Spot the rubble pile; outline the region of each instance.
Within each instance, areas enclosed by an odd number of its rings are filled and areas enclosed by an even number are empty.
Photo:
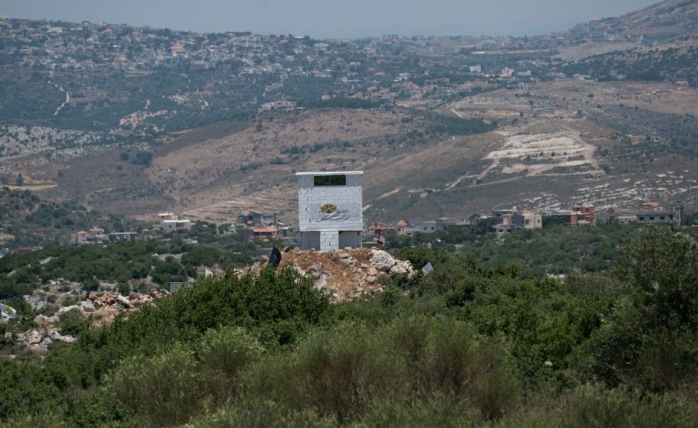
[[[13,336],[12,333],[7,333],[5,338],[12,341],[30,351],[37,352],[47,351],[51,345],[58,342],[63,343],[73,343],[75,338],[68,335],[61,335],[58,330],[57,325],[65,315],[73,311],[77,311],[82,315],[91,319],[93,325],[97,326],[109,323],[120,313],[134,311],[144,304],[150,304],[155,300],[170,294],[165,291],[153,291],[149,294],[131,293],[128,297],[118,294],[109,292],[105,293],[91,293],[86,300],[80,301],[72,305],[61,307],[52,316],[38,315],[34,318],[37,328]]]
[[[122,312],[132,311],[145,304],[151,304],[156,300],[169,295],[169,292],[162,290],[154,290],[147,294],[139,293],[132,293],[128,296],[124,296],[119,294],[110,292],[104,293],[92,293],[88,296],[88,300],[83,302],[78,302],[77,307],[86,315],[91,315],[94,325],[100,325],[109,323],[113,320],[115,316]],[[90,303],[95,311],[86,311],[84,307],[89,308]]]
[[[33,329],[20,334],[13,338],[13,333],[5,333],[5,339],[12,340],[26,349],[33,352],[39,352],[39,353],[48,351],[50,345],[57,343],[64,343],[69,344],[75,342],[76,338],[69,335],[61,335],[56,328],[49,328],[45,329]]]
[[[284,251],[280,267],[291,265],[298,274],[312,278],[316,288],[326,290],[331,294],[333,301],[339,302],[353,299],[363,295],[382,291],[382,286],[379,280],[381,276],[392,274],[406,274],[410,276],[416,274],[409,261],[402,261],[394,258],[387,252],[377,249],[347,249],[335,251],[321,252],[311,250],[305,251],[294,247]]]

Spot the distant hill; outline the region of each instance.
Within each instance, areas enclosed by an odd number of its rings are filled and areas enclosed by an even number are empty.
[[[2,247],[11,248],[30,245],[44,245],[50,243],[68,243],[78,230],[86,230],[95,226],[102,227],[108,232],[134,231],[140,225],[135,221],[112,215],[106,215],[96,211],[89,211],[79,204],[72,202],[57,203],[41,199],[36,192],[0,187],[0,232]]]
[[[562,49],[561,57],[578,60],[563,65],[562,70],[568,77],[575,74],[592,76],[597,80],[611,81],[616,80],[684,83],[691,86],[698,86],[698,0],[668,0],[616,18],[606,18],[579,25],[562,35],[567,44],[573,44]]]
[[[698,129],[689,115],[697,106],[697,90],[668,84],[570,81],[530,85],[531,94],[522,94],[516,89],[502,90],[450,103],[433,112],[398,108],[393,112],[358,109],[313,110],[268,113],[250,122],[220,122],[166,138],[149,148],[153,156],[151,166],[137,165],[121,157],[126,149],[117,147],[82,157],[52,162],[51,167],[63,171],[54,188],[43,191],[48,199],[75,199],[99,211],[145,218],[161,210],[175,211],[191,218],[229,224],[245,209],[277,213],[283,221],[293,226],[297,215],[296,171],[364,170],[364,211],[368,221],[395,221],[403,217],[412,223],[442,217],[461,219],[499,207],[519,206],[534,209],[563,209],[574,204],[590,203],[600,207],[633,207],[642,201],[683,202],[687,209],[698,206]],[[539,104],[550,105],[556,115],[536,114]],[[461,119],[470,115],[486,117],[486,121]],[[503,121],[496,129],[492,122],[496,119]]]
[[[12,190],[7,187],[0,187],[0,223],[5,224],[15,221],[22,221],[26,216],[30,214],[36,209],[40,202],[39,197],[28,190],[26,191]]]
[[[567,32],[574,39],[581,41],[630,41],[645,45],[652,45],[656,43],[668,43],[698,37],[698,0],[666,0],[640,10],[634,11],[619,17],[609,18],[603,18],[576,26]]]

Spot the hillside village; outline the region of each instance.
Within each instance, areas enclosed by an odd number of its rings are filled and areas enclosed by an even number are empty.
[[[682,225],[684,207],[679,203],[667,207],[657,202],[645,202],[630,208],[606,207],[598,212],[595,206],[587,204],[563,209],[553,209],[533,210],[514,207],[510,209],[495,209],[488,213],[474,213],[467,219],[436,218],[432,220],[412,221],[401,219],[392,224],[377,220],[361,220],[363,226],[355,230],[360,231],[362,245],[352,243],[347,245],[354,247],[384,245],[377,238],[386,235],[403,235],[410,236],[416,233],[427,234],[455,232],[459,230],[470,230],[483,226],[493,228],[499,236],[522,229],[540,229],[546,224],[560,224],[570,227],[593,226],[599,223],[636,224],[640,225],[663,224]],[[250,209],[242,212],[229,223],[232,229],[236,228],[244,234],[245,240],[263,247],[279,243],[285,247],[303,246],[303,225],[286,223],[277,213],[265,213]],[[86,244],[101,244],[111,241],[139,239],[150,239],[160,234],[169,235],[190,230],[193,224],[191,220],[170,212],[158,214],[151,227],[139,231],[106,233],[103,229],[98,227],[76,233],[73,243],[77,245]],[[316,202],[320,205],[328,200],[339,202],[344,191],[341,187],[328,187],[329,193],[321,193]],[[301,201],[299,211],[308,211]],[[352,172],[336,172],[331,174],[352,174]],[[357,199],[361,200],[361,186]],[[304,198],[300,189],[299,199]],[[327,174],[327,172],[317,172],[313,174]]]
[[[676,24],[694,15],[694,4],[659,5],[618,18],[599,19],[560,33],[527,37],[444,37],[387,35],[362,39],[317,40],[305,35],[263,35],[246,32],[201,33],[94,22],[67,22],[0,19],[0,63],[6,68],[0,83],[6,94],[0,102],[0,184],[43,192],[52,201],[77,200],[90,208],[122,215],[151,217],[161,212],[175,211],[187,219],[231,223],[241,211],[277,212],[289,225],[295,221],[293,201],[285,197],[293,170],[364,168],[371,177],[367,213],[376,221],[416,223],[451,216],[464,223],[471,214],[487,215],[490,210],[513,205],[536,212],[564,210],[573,206],[592,205],[601,210],[637,207],[648,200],[670,205],[679,200],[691,208],[697,199],[691,143],[698,130],[688,117],[695,108],[695,83],[686,70],[696,53],[689,40],[679,39]],[[666,32],[638,35],[636,26],[651,15],[664,22]],[[403,175],[423,159],[442,168],[438,171],[428,168],[409,176]],[[407,210],[407,216],[388,211],[398,204]],[[653,74],[627,73],[638,68]],[[508,180],[518,180],[516,193]]]
[[[260,35],[243,32],[211,33],[200,34],[173,30],[89,22],[75,23],[6,19],[0,19],[0,63],[14,68],[7,81],[18,81],[32,88],[23,98],[11,92],[7,100],[20,105],[40,86],[52,95],[34,106],[37,114],[58,125],[90,106],[108,107],[111,113],[103,112],[90,123],[81,124],[79,132],[92,131],[99,135],[18,135],[34,131],[11,128],[0,131],[0,140],[12,134],[14,138],[2,143],[6,147],[4,156],[25,152],[15,144],[25,145],[50,137],[52,144],[80,144],[85,138],[107,140],[109,136],[142,136],[162,132],[164,122],[184,120],[182,114],[206,113],[210,117],[219,117],[224,111],[253,113],[311,107],[320,102],[345,104],[384,105],[388,110],[396,103],[419,108],[434,108],[446,101],[499,88],[525,88],[530,83],[552,81],[592,81],[601,77],[600,72],[587,73],[566,70],[572,62],[560,58],[559,50],[593,42],[617,43],[619,36],[610,33],[616,22],[612,20],[594,23],[584,30],[530,38],[437,37],[388,35],[357,40],[318,40],[296,35]],[[115,87],[105,87],[92,80],[99,78],[120,79],[129,78],[134,82],[146,82],[153,73],[180,73],[169,78],[172,84],[181,85],[183,78],[197,82],[194,90],[151,92],[154,88],[134,87],[129,95]],[[548,115],[565,108],[542,99],[535,102],[535,112]],[[0,108],[9,119],[24,109],[8,103]],[[246,84],[245,97],[237,98],[227,92]],[[310,92],[299,91],[298,84],[318,86]],[[128,103],[126,97],[136,95],[141,105]],[[639,46],[652,42],[627,37]],[[68,77],[73,74],[81,75],[82,83]],[[524,59],[508,60],[508,56]]]
[[[182,63],[190,65],[190,71],[199,71],[236,62],[240,65],[238,75],[279,75],[282,81],[291,76],[333,78],[338,83],[359,83],[353,80],[366,65],[349,59],[363,57],[378,62],[397,48],[405,46],[414,51],[456,52],[465,46],[501,50],[519,47],[516,40],[509,37],[485,40],[465,36],[453,37],[407,37],[394,35],[358,40],[313,40],[306,36],[280,35],[261,35],[234,32],[198,34],[165,29],[85,22],[81,24],[4,19],[0,22],[1,38],[6,45],[0,54],[18,59],[25,68],[40,70],[118,70],[130,72],[151,72],[160,67],[174,67]],[[531,72],[525,69],[516,70],[507,68],[491,70],[478,64],[468,66],[466,72],[503,77],[530,76]],[[409,81],[412,76],[406,69],[390,77],[396,82]],[[374,78],[386,74],[387,70],[375,69]],[[528,66],[545,66],[549,63],[537,62]],[[532,42],[520,48],[535,48]],[[438,83],[449,83],[443,79]]]
[[[474,214],[470,219],[437,218],[432,220],[409,222],[403,219],[391,224],[379,221],[369,222],[362,233],[362,239],[365,246],[374,247],[380,233],[411,236],[416,233],[427,234],[454,232],[461,229],[472,229],[483,223],[495,229],[499,235],[522,229],[535,229],[542,228],[544,223],[562,224],[569,227],[594,226],[597,222],[608,223],[647,225],[654,224],[671,224],[680,225],[683,211],[680,206],[666,208],[655,202],[648,202],[635,209],[609,209],[597,213],[594,206],[572,207],[566,210],[555,210],[539,212],[528,211],[515,208],[494,210],[485,215]],[[251,210],[243,212],[231,226],[241,228],[247,240],[263,246],[278,242],[288,246],[297,245],[297,227],[287,225],[277,219],[275,214],[264,214]],[[79,231],[75,234],[73,243],[77,245],[86,244],[103,244],[107,242],[137,239],[151,239],[154,232],[171,233],[189,230],[192,223],[189,219],[166,220],[159,228],[156,224],[153,229],[144,229],[140,231],[105,233],[104,229],[96,227],[86,231]],[[172,218],[176,216],[171,213],[163,213],[162,217]]]

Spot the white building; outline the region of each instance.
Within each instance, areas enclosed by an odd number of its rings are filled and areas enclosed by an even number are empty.
[[[187,220],[183,220],[177,219],[179,220],[163,220],[163,230],[166,232],[174,232],[184,230],[191,230],[191,220],[185,219]]]
[[[301,172],[296,174],[299,180],[298,196],[299,200],[299,212],[300,248],[324,251],[336,250],[342,248],[358,248],[362,247],[361,234],[364,228],[362,209],[362,171],[340,171],[338,172]]]

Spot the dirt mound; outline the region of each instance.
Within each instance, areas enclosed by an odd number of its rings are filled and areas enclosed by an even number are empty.
[[[368,294],[383,291],[379,277],[395,273],[414,275],[415,272],[409,261],[402,261],[394,258],[386,252],[378,249],[348,249],[328,252],[308,251],[292,248],[284,251],[280,267],[292,265],[299,274],[312,278],[316,288],[326,290],[330,292],[334,301],[345,301]]]

